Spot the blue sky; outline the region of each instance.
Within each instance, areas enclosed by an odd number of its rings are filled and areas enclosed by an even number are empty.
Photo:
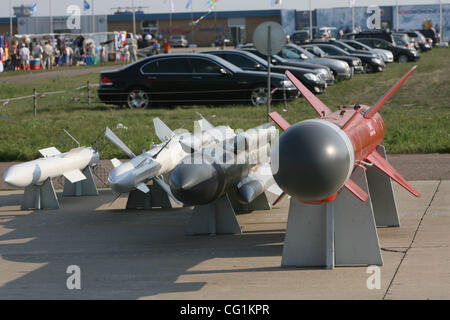
[[[52,9],[53,15],[65,15],[66,8],[71,5],[78,5],[83,9],[83,0],[11,0],[13,5],[17,5],[26,4],[30,5],[38,2],[36,15],[49,15],[49,2],[52,1]],[[254,10],[271,9],[271,0],[219,0],[216,11],[234,10]],[[111,8],[131,6],[132,0],[87,0],[90,5],[94,1],[95,14],[110,14],[114,12]],[[148,7],[143,10],[147,13],[158,13],[170,11],[170,0],[134,0],[135,6],[141,6]],[[348,0],[313,0],[313,8],[320,8],[343,7],[348,6]],[[286,9],[297,9],[299,10],[308,9],[309,5],[309,0],[283,0],[282,7]],[[367,6],[372,4],[381,5],[395,5],[395,0],[368,1],[366,0],[356,0],[356,6]],[[415,4],[430,4],[439,3],[439,0],[399,0],[400,5]],[[193,0],[193,11],[207,11],[207,0]],[[185,12],[190,10],[184,9],[188,0],[172,0],[175,8],[175,12]],[[443,3],[449,3],[449,0],[443,0]],[[2,11],[2,15],[6,14],[7,10]],[[10,0],[1,0],[5,2]]]

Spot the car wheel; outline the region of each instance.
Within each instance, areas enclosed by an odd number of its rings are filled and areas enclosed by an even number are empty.
[[[131,109],[145,109],[149,107],[150,105],[150,95],[142,88],[134,88],[128,93],[127,98],[127,106]]]
[[[267,87],[256,87],[258,88],[254,88],[251,92],[250,99],[253,106],[259,106],[267,104],[268,94]]]
[[[367,64],[364,65],[364,72],[367,73],[373,73],[374,71],[374,70],[373,66],[367,63]]]
[[[401,55],[399,58],[399,62],[401,63],[405,63],[408,62],[408,57],[405,55]]]

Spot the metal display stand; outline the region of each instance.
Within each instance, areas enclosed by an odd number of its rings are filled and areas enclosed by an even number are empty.
[[[63,196],[71,197],[86,196],[96,196],[99,194],[92,172],[90,165],[81,172],[86,176],[86,179],[78,182],[72,183],[66,179],[64,185]]]
[[[391,179],[386,175],[376,168],[372,167],[368,167],[366,172],[375,219],[377,227],[399,227],[400,223]],[[380,145],[375,150],[385,159],[387,160],[384,146]]]
[[[211,235],[222,234],[241,234],[242,232],[230,199],[228,195],[225,195],[211,204],[195,206],[186,231],[186,235],[192,235],[207,234]]]
[[[59,202],[51,179],[49,178],[41,185],[33,185],[25,188],[23,201],[21,207],[22,210],[37,209],[37,210],[46,209],[59,209]]]
[[[282,262],[283,267],[293,266],[304,267],[326,267],[331,269],[336,266],[379,265],[383,264],[368,185],[365,170],[361,167],[356,167],[351,177],[363,190],[369,194],[369,198],[366,202],[362,202],[346,189],[342,189],[335,201],[318,205],[304,204],[292,197],[290,204],[288,222],[283,251]]]
[[[137,189],[130,192],[126,206],[127,209],[141,209],[164,208],[173,208],[168,195],[158,184],[153,182],[153,185],[147,185],[151,192],[145,193]]]

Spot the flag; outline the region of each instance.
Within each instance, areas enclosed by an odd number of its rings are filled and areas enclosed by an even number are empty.
[[[271,7],[274,7],[282,4],[282,0],[271,0]]]
[[[355,5],[355,0],[349,0],[349,7],[354,7]]]
[[[34,5],[29,8],[29,10],[30,14],[34,14],[37,10],[37,3],[34,4]]]
[[[187,10],[190,6],[192,9],[192,0],[188,0],[185,7]]]
[[[90,4],[85,0],[84,1],[84,10],[89,10],[90,8]]]

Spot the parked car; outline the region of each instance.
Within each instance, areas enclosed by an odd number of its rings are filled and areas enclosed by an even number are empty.
[[[392,53],[392,52],[389,51],[384,49],[378,49],[372,48],[356,40],[341,40],[341,41],[358,50],[363,51],[373,52],[378,54],[382,57],[384,62],[386,63],[390,63],[394,61],[394,57]]]
[[[430,38],[432,41],[432,45],[434,46],[438,46],[440,42],[440,37],[439,32],[438,32],[433,28],[425,30],[420,30],[421,34],[427,38]]]
[[[290,37],[290,41],[295,44],[301,45],[302,44],[309,43],[310,41],[310,34],[309,30],[301,30],[299,31],[295,31]]]
[[[171,47],[188,47],[189,44],[187,39],[186,36],[182,35],[171,35],[170,38],[169,42]]]
[[[416,43],[418,43],[420,51],[424,52],[427,51],[432,50],[432,45],[430,45],[427,41],[425,37],[421,32],[412,30],[414,31],[402,31],[398,33],[403,33],[407,34],[410,38],[415,40]]]
[[[228,35],[224,34],[223,35],[217,36],[214,41],[213,46],[217,47],[228,46],[232,46],[233,44],[233,43],[231,39]]]
[[[326,58],[321,58],[317,57],[309,52],[303,48],[294,44],[288,44],[283,47],[281,52],[281,56],[286,59],[291,60],[296,60],[298,61],[312,63],[329,67],[332,70],[335,77],[340,77],[348,80],[352,78],[353,74],[352,70],[347,63],[343,61]]]
[[[105,103],[120,105],[126,105],[133,109],[140,109],[147,108],[155,104],[167,104],[171,105],[199,103],[208,104],[251,103],[256,106],[267,103],[267,74],[263,72],[246,71],[214,55],[204,54],[186,53],[184,54],[174,54],[158,55],[143,59],[118,70],[100,73],[100,85],[98,89],[98,95],[101,101]],[[285,88],[287,99],[294,99],[298,97],[298,91],[285,75],[273,74],[271,78],[271,87],[277,89],[272,97],[275,100],[283,100],[283,88]]]
[[[234,50],[217,50],[213,51],[208,51],[203,53],[215,55],[235,65],[244,70],[251,71],[262,71],[267,72],[268,68],[268,62],[265,60],[249,52],[241,50],[240,51]],[[281,65],[271,65],[271,71],[275,73],[283,74],[287,71],[289,71],[314,93],[322,93],[327,89],[327,84],[322,73],[311,70]]]
[[[419,48],[418,43],[416,48],[414,41],[406,34],[404,33],[393,33],[394,40],[396,45],[401,46],[405,46],[403,47],[416,50],[420,49]]]
[[[381,31],[362,31],[358,33],[351,33],[345,34],[343,38],[346,39],[351,39],[358,40],[358,42],[360,38],[369,38],[382,39],[394,45],[395,44],[394,39],[393,35],[392,37],[392,32],[388,32],[383,30]]]
[[[316,71],[322,73],[326,81],[328,86],[333,85],[335,80],[332,70],[328,67],[323,65],[299,61],[298,59],[285,59],[278,55],[271,55],[271,63],[276,66],[278,65],[289,66],[306,69]],[[248,48],[244,50],[258,56],[266,61],[267,61],[267,56],[261,53],[254,48]]]
[[[370,47],[375,48],[384,49],[388,50],[392,52],[394,56],[394,61],[401,62],[415,61],[420,58],[420,54],[416,50],[412,50],[402,47],[397,46],[392,44],[391,43],[381,39],[371,38],[358,38],[358,41],[367,45]]]
[[[375,55],[371,54],[367,54],[357,53],[348,49],[348,51],[344,50],[339,47],[337,47],[338,43],[335,44],[319,43],[314,44],[331,56],[356,57],[360,59],[364,67],[364,71],[368,73],[376,72],[380,72],[384,70],[385,64],[382,59]]]
[[[364,70],[361,59],[360,59],[356,57],[348,56],[330,55],[328,54],[315,44],[311,44],[301,46],[311,53],[318,57],[325,58],[327,58],[339,60],[346,62],[353,70],[353,72],[360,73],[362,73]]]

